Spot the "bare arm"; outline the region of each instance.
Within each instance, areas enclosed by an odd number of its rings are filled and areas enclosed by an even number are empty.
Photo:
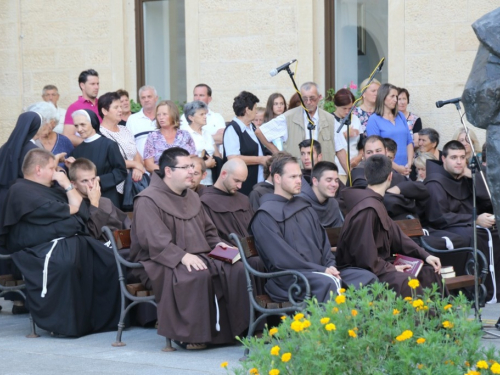
[[[79,211],[82,201],[82,197],[75,188],[65,192],[68,198],[68,202],[70,209],[70,214],[75,214]],[[66,190],[71,184],[68,178],[65,173],[55,171],[53,175],[52,180],[57,181],[62,188]]]
[[[80,137],[76,135],[76,130],[74,125],[70,124],[65,124],[64,127],[63,131],[63,135],[69,138],[74,147],[75,147],[82,143],[83,139]]]
[[[158,165],[154,163],[154,159],[153,157],[144,160],[144,164],[146,169],[149,173],[153,173],[154,170],[159,169],[159,167]]]

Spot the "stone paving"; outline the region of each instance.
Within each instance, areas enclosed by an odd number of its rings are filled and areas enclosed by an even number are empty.
[[[144,374],[150,375],[163,374],[173,375],[220,374],[227,372],[219,366],[224,361],[228,361],[231,367],[238,366],[239,360],[243,353],[243,347],[238,345],[219,347],[201,351],[188,351],[180,349],[174,352],[168,353],[160,351],[165,343],[161,336],[157,335],[154,328],[131,327],[125,331],[122,338],[128,344],[124,347],[115,348],[110,345],[115,340],[116,332],[110,332],[90,335],[80,338],[52,338],[48,332],[38,329],[39,338],[31,339],[25,337],[30,331],[28,315],[11,315],[11,303],[0,298],[0,305],[4,308],[0,313],[0,375],[6,375],[101,374],[139,375]],[[493,326],[500,315],[500,304],[486,305],[482,312],[483,323],[488,330],[500,334]],[[500,338],[485,336],[482,342],[486,345],[493,345],[500,350]]]

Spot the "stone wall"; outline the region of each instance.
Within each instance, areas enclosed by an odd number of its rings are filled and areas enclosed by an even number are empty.
[[[6,141],[19,115],[25,107],[41,99],[42,87],[47,84],[56,84],[60,93],[59,105],[65,109],[81,94],[78,84],[78,76],[81,71],[90,68],[96,69],[100,75],[101,93],[122,88],[136,90],[135,45],[133,0],[78,1],[74,0],[1,0],[0,5],[0,85],[0,144]]]
[[[424,127],[433,127],[441,133],[441,146],[449,140],[457,129],[461,128],[460,118],[454,104],[437,109],[435,105],[436,101],[449,99],[461,96],[476,54],[479,43],[471,27],[472,23],[483,15],[500,6],[500,0],[421,0],[417,1],[389,0],[389,20],[393,20],[389,25],[389,81],[398,86],[406,87],[411,95],[411,111],[421,115]],[[485,140],[485,131],[472,127],[481,143]]]
[[[315,29],[313,21],[315,8],[322,5],[323,1],[280,0],[274,1],[246,0],[242,1],[226,0],[186,0],[186,19],[187,79],[188,101],[192,97],[191,90],[197,83],[204,82],[213,88],[213,100],[211,107],[214,111],[222,113],[226,120],[230,120],[234,115],[232,108],[233,99],[240,91],[245,90],[252,92],[260,99],[259,105],[265,107],[268,96],[274,92],[281,92],[288,100],[294,92],[288,75],[285,71],[271,78],[268,71],[294,58],[299,60],[296,80],[298,85],[314,78],[314,48],[321,51],[321,46],[313,42]]]

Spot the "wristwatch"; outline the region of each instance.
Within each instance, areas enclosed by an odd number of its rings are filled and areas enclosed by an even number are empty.
[[[66,193],[74,189],[74,187],[71,183],[65,190]]]

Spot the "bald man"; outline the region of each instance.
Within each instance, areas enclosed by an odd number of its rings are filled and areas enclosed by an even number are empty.
[[[241,189],[243,182],[247,179],[248,173],[246,164],[240,158],[233,158],[226,162],[223,166],[219,177],[213,186],[203,189],[200,198],[206,212],[211,218],[217,229],[220,238],[225,241],[230,241],[229,234],[234,233],[241,237],[245,237],[249,235],[247,229],[253,215],[253,211],[248,197],[237,191]]]

